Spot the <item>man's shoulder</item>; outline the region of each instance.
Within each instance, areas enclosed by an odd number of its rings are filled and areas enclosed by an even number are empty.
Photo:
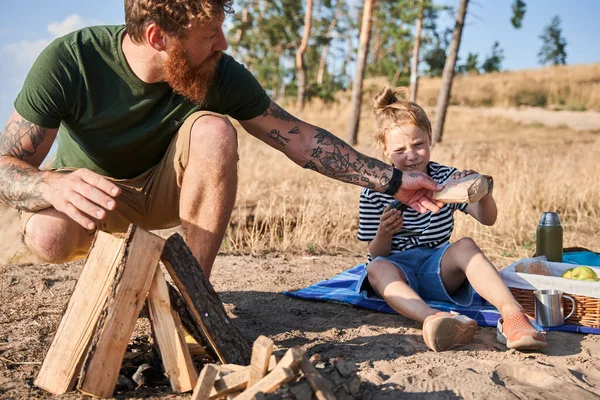
[[[89,26],[73,31],[55,39],[55,42],[63,42],[72,44],[79,43],[94,43],[111,42],[117,39],[124,30],[126,26],[122,25],[98,25],[94,26]]]

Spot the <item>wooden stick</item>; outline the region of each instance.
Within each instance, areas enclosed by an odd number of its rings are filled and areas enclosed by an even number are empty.
[[[300,367],[306,379],[310,385],[313,389],[318,400],[335,400],[336,398],[331,389],[331,383],[321,375],[318,371],[308,359],[304,355],[300,363]]]
[[[269,360],[268,370],[269,372],[273,370],[276,366],[278,362],[277,358],[275,355],[271,355],[270,359]]]
[[[251,358],[251,349],[248,342],[228,316],[222,303],[214,289],[203,273],[196,259],[179,234],[174,234],[167,241],[162,256],[162,260],[190,311],[201,328],[222,364],[230,363],[248,365]]]
[[[160,352],[166,374],[170,381],[173,391],[181,393],[193,390],[196,385],[198,375],[194,366],[178,315],[172,311],[168,291],[167,283],[161,269],[157,267],[147,299],[151,324]]]
[[[161,238],[138,227],[127,246],[117,268],[117,278],[102,311],[93,340],[90,345],[86,359],[82,368],[78,388],[82,393],[102,397],[112,397],[127,346],[152,282],[165,241]]]
[[[279,367],[284,367],[292,369],[296,374],[300,368],[300,364],[306,353],[302,348],[294,347],[287,350],[287,351],[277,365]]]
[[[101,231],[97,232],[78,280],[46,356],[34,383],[38,387],[56,395],[63,394],[73,389],[82,364],[99,319],[112,287],[117,277],[117,268],[124,255],[125,250],[134,233],[135,229],[131,226],[126,235],[120,238]]]
[[[250,372],[247,386],[251,386],[264,377],[267,372],[274,344],[272,340],[265,336],[260,335],[255,341],[253,345],[252,357],[251,361]]]
[[[246,389],[250,371],[250,366],[247,366],[240,370],[223,376],[219,379],[215,381],[214,385],[214,389],[211,391],[209,399],[210,400],[216,399],[228,394],[237,392]]]
[[[274,391],[282,384],[296,379],[296,375],[292,369],[284,367],[278,365],[276,368],[254,385],[248,388],[235,398],[238,400],[249,400],[254,398],[259,392],[270,393]]]
[[[207,364],[202,370],[199,378],[192,395],[191,400],[204,400],[208,398],[211,391],[214,387],[215,379],[217,377],[219,370],[214,364]]]

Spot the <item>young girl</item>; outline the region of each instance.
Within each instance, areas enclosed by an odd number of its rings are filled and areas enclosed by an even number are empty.
[[[497,208],[491,193],[474,204],[445,204],[439,213],[420,214],[409,208],[405,212],[389,207],[394,197],[364,188],[360,197],[359,240],[368,241],[369,257],[362,289],[369,286],[400,314],[423,323],[423,337],[428,347],[435,351],[442,351],[469,343],[475,334],[477,323],[466,316],[438,311],[430,307],[424,300],[450,301],[458,305],[467,306],[472,302],[474,290],[498,309],[502,317],[497,337],[510,348],[525,350],[538,350],[547,346],[544,335],[536,330],[501,279],[497,271],[471,238],[463,238],[450,245],[449,241],[454,225],[453,212],[459,210],[471,216],[484,225],[494,225],[497,215]],[[376,119],[374,141],[384,157],[402,171],[423,171],[438,183],[475,173],[471,171],[461,171],[430,161],[431,131],[430,120],[418,104],[400,99],[408,94],[406,87],[396,90],[386,86],[374,100]]]

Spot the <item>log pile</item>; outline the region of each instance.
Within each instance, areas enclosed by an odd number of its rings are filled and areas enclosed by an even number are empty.
[[[146,304],[153,334],[165,372],[174,392],[189,392],[196,386],[198,375],[185,339],[184,326],[190,335],[221,363],[245,364],[250,362],[251,346],[227,315],[225,308],[184,241],[178,234],[171,236],[167,241],[132,224],[125,235],[113,235],[102,232],[97,233],[59,326],[37,376],[34,381],[35,385],[55,395],[59,395],[76,389],[85,394],[100,397],[112,397],[129,342],[141,310]],[[163,262],[176,287],[170,287],[158,265],[159,261]]]
[[[192,400],[218,399],[255,400],[269,399],[310,400],[358,399],[362,397],[359,379],[354,365],[341,359],[332,360],[327,367],[321,361],[317,353],[308,359],[304,350],[296,347],[289,349],[279,361],[272,353],[274,343],[267,337],[261,336],[254,342],[251,365],[247,366],[228,364],[220,365],[210,364],[204,365],[192,396]]]

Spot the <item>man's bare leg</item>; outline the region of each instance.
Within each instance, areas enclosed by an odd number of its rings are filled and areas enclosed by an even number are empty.
[[[84,257],[88,251],[93,239],[93,235],[91,235],[81,226],[64,214],[52,208],[41,211],[32,216],[27,223],[25,230],[24,240],[30,251],[42,261],[50,263],[63,263]]]
[[[180,216],[185,234],[187,244],[198,261],[206,277],[209,278],[213,264],[227,228],[236,198],[237,182],[237,163],[238,159],[237,144],[237,132],[231,123],[225,118],[207,115],[198,119],[192,126],[190,144],[189,159],[182,182],[180,202]]]

